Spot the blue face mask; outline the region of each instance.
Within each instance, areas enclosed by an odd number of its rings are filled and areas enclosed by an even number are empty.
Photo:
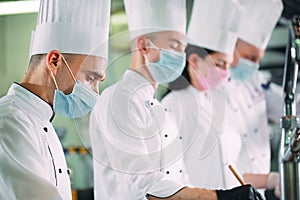
[[[67,95],[58,89],[58,86],[54,77],[53,73],[51,73],[55,84],[56,88],[54,95],[54,103],[53,101],[54,112],[59,114],[68,118],[79,118],[85,115],[91,111],[96,102],[99,95],[92,90],[87,86],[81,82],[77,80],[77,82],[70,68],[64,58],[63,59],[75,82],[72,93]]]
[[[185,65],[186,55],[187,54],[174,51],[164,49],[160,49],[157,47],[151,42],[150,42],[156,48],[160,50],[160,54],[159,61],[157,62],[149,62],[146,56],[145,57],[148,68],[154,81],[159,84],[164,83],[168,83],[173,81],[179,77],[182,73],[184,69]]]
[[[249,80],[257,71],[258,73],[259,65],[259,64],[253,62],[246,59],[240,58],[238,63],[236,67],[230,67],[231,77],[231,78],[242,81]]]

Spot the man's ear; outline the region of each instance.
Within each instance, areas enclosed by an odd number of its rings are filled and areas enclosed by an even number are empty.
[[[52,75],[56,75],[58,67],[61,65],[62,65],[62,55],[60,51],[56,50],[53,50],[49,51],[46,57],[46,62],[48,69],[54,74]]]
[[[190,56],[188,57],[188,61],[189,63],[194,69],[197,68],[198,64],[199,64],[199,60],[200,58],[198,54],[194,53],[190,54]]]
[[[137,50],[140,51],[141,55],[142,53],[143,55],[148,53],[149,49],[149,42],[148,42],[146,37],[142,36],[143,37],[139,37],[136,41],[137,45]]]

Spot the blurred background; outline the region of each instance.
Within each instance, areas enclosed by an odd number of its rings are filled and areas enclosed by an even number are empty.
[[[27,1],[16,1],[0,0],[0,97],[4,96],[10,86],[14,82],[21,82],[28,66],[29,58],[29,51],[31,35],[31,31],[35,29],[38,8],[39,4],[39,0]],[[88,133],[88,115],[84,118],[76,120],[69,120],[57,115],[53,122],[54,126],[58,133],[64,148],[68,164],[72,172],[71,178],[73,193],[73,199],[93,199],[93,182],[92,161]],[[107,71],[106,80],[100,84],[100,91],[118,80],[130,63],[130,53],[129,38],[126,14],[124,10],[123,0],[112,0],[111,18],[110,25],[110,42],[109,63]],[[288,29],[281,22],[284,20],[280,20],[273,32],[271,39],[267,47],[265,56],[261,62],[261,70],[275,83],[282,85],[285,50],[288,37]],[[294,14],[300,14],[300,0],[283,0],[284,6],[282,17],[289,20]],[[280,131],[278,124],[269,124],[272,128],[272,170],[278,170],[276,153]],[[187,0],[188,22],[194,0]],[[159,89],[160,96],[164,94],[165,89],[162,85]]]

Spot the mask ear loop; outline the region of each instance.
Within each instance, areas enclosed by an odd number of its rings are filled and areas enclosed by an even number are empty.
[[[143,54],[144,60],[145,60],[145,64],[148,65],[149,61],[146,55],[147,54]]]
[[[52,71],[50,71],[52,77],[55,85],[56,89],[59,90],[58,87],[57,83],[54,76]]]
[[[150,46],[154,46],[152,47],[148,47],[151,48],[156,49],[160,51],[162,50],[156,46],[148,37],[147,40],[149,42]],[[144,54],[143,54],[145,61],[146,66],[149,62],[149,61],[148,57]]]
[[[76,82],[76,79],[71,70],[63,55],[62,54],[62,58],[66,65],[74,81]]]
[[[151,46],[152,45],[155,49],[160,50],[162,50],[156,46],[150,39],[147,39]],[[150,46],[150,48],[151,48],[151,47]]]

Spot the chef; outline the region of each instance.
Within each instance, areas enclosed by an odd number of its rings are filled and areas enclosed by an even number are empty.
[[[221,1],[217,0],[198,0],[194,2],[190,23],[188,30],[188,35],[190,42],[186,50],[187,54],[187,63],[182,77],[170,83],[171,92],[163,99],[163,103],[175,117],[181,133],[185,151],[184,155],[184,159],[189,177],[192,184],[199,187],[218,188],[229,188],[240,185],[228,168],[229,164],[236,166],[237,160],[241,146],[240,134],[228,123],[229,110],[225,106],[226,97],[223,88],[229,77],[229,68],[233,60],[233,56],[239,24],[239,20],[241,16],[243,7],[238,1],[226,0]],[[214,92],[220,89],[220,93]]]
[[[245,172],[245,180],[260,188],[276,189],[276,193],[279,198],[279,178],[278,173],[270,172],[270,131],[268,125],[268,120],[278,123],[282,113],[282,91],[280,87],[265,80],[262,77],[258,72],[260,60],[263,58],[265,50],[273,30],[283,10],[283,6],[281,0],[250,0],[244,2],[245,7],[241,21],[239,31],[238,40],[235,51],[235,58],[231,68],[231,78],[227,88],[228,98],[228,105],[233,111],[232,119],[239,119],[239,123],[234,123],[238,128],[241,135],[243,148],[240,154],[237,168],[243,175]],[[264,176],[253,177],[253,174],[259,174]]]
[[[233,199],[238,196],[246,199],[253,198],[257,194],[250,185],[237,188],[233,191],[208,190],[190,187],[182,158],[181,136],[171,122],[168,111],[158,103],[155,95],[158,84],[174,81],[181,74],[185,64],[185,55],[184,51],[186,46],[185,30],[186,26],[186,12],[184,0],[165,0],[163,4],[161,0],[124,0],[128,19],[131,41],[131,50],[132,56],[130,68],[125,72],[120,81],[104,90],[90,116],[90,130],[94,164],[95,198],[100,199],[189,199]]]
[[[88,113],[94,105],[98,96],[98,83],[103,77],[106,66],[108,30],[110,7],[110,1],[106,0],[41,0],[36,29],[32,34],[29,66],[25,76],[21,83],[13,83],[9,89],[7,95],[0,99],[0,187],[0,199],[19,199],[30,200],[34,199],[65,200],[71,199],[70,173],[67,167],[61,144],[51,122],[56,113],[69,118],[78,118]]]

